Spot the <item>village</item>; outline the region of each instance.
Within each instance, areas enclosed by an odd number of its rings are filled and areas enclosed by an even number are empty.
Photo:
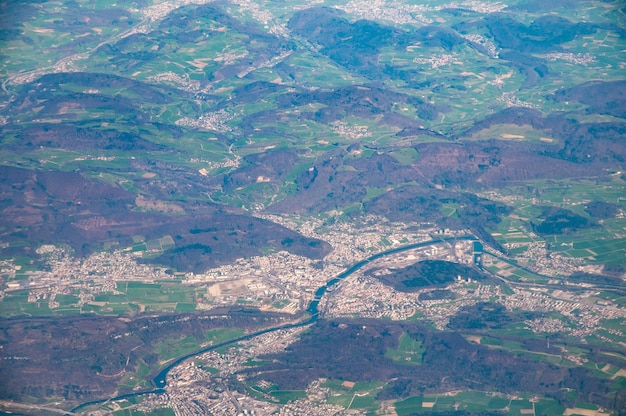
[[[44,245],[37,252],[46,260],[47,266],[35,271],[24,271],[7,260],[3,261],[0,297],[7,300],[16,293],[28,292],[27,301],[32,304],[46,304],[53,311],[61,306],[58,299],[70,299],[76,312],[88,312],[90,306],[107,306],[102,300],[102,294],[121,295],[126,281],[190,291],[194,293],[195,309],[199,311],[244,304],[265,311],[272,310],[295,315],[305,310],[313,299],[316,290],[354,264],[378,253],[395,248],[433,240],[432,244],[384,257],[351,275],[329,291],[320,302],[321,313],[330,317],[363,317],[405,320],[418,314],[443,330],[449,319],[461,308],[480,301],[497,301],[511,310],[556,311],[570,316],[575,310],[578,329],[570,329],[582,337],[598,328],[602,317],[622,317],[623,311],[608,304],[600,305],[583,301],[593,293],[593,288],[584,284],[576,285],[588,289],[581,292],[552,291],[544,285],[514,280],[511,273],[516,267],[490,254],[488,246],[478,265],[472,241],[463,239],[467,232],[436,229],[428,224],[402,224],[371,218],[356,229],[351,224],[341,223],[326,229],[321,220],[300,221],[274,216],[265,217],[292,228],[306,236],[325,239],[335,248],[322,262],[282,251],[238,260],[233,264],[210,269],[203,273],[177,273],[165,268],[141,263],[142,253],[126,249],[94,253],[85,258],[74,258],[68,248]],[[490,282],[477,282],[465,276],[451,276],[455,281],[446,287],[455,293],[455,299],[420,300],[420,294],[434,289],[429,287],[414,293],[401,292],[368,275],[366,271],[372,268],[393,270],[425,260],[433,259],[479,267],[485,266],[495,272],[494,277],[511,283],[509,293],[504,293],[501,285]],[[551,284],[560,282],[558,276],[568,275],[585,267],[582,261],[557,255],[547,260],[545,246],[533,243],[519,261],[547,274]],[[173,309],[177,304],[163,301]],[[125,301],[131,303],[135,301],[129,296]],[[532,327],[540,330],[536,323]]]

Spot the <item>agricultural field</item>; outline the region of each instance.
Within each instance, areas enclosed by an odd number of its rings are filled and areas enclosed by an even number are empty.
[[[338,405],[347,410],[352,409],[358,409],[368,412],[376,411],[380,406],[380,401],[375,399],[377,394],[384,386],[384,383],[378,382],[359,382],[345,381],[329,379],[321,383],[320,386],[325,389],[329,389],[327,403]]]
[[[626,186],[622,180],[614,179],[600,186],[584,181],[578,181],[557,185],[546,183],[533,183],[524,189],[513,187],[494,197],[498,200],[505,201],[516,208],[498,226],[498,232],[493,234],[496,239],[509,248],[509,254],[523,258],[530,246],[540,244],[549,247],[549,251],[574,259],[583,259],[586,263],[621,267],[625,266],[626,250],[626,241],[623,236],[626,223],[623,213],[626,208],[626,201],[623,196],[626,191]],[[542,235],[537,235],[535,227],[542,222],[542,206],[558,206],[589,221],[589,226],[565,233]],[[590,207],[593,203],[609,206],[619,214],[610,218],[594,216]]]
[[[0,6],[0,312],[0,345],[0,412],[24,412],[6,403],[33,403],[50,407],[31,411],[81,413],[81,403],[115,415],[243,414],[264,413],[307,414],[310,403],[357,414],[387,413],[616,414],[625,406],[626,206],[624,41],[626,24],[623,4],[616,0],[490,2],[325,0],[313,2],[261,0],[9,1]],[[357,270],[380,256],[424,243],[424,249],[370,276]],[[449,268],[420,288],[410,276],[417,264],[448,264]],[[43,358],[65,365],[41,372]],[[62,354],[70,346],[77,351],[70,361]],[[303,328],[297,335],[279,332]],[[224,359],[208,365],[208,356]]]
[[[395,410],[398,415],[426,414],[438,412],[463,411],[472,413],[491,412],[498,412],[507,415],[532,414],[558,414],[564,410],[557,405],[556,401],[544,399],[526,399],[511,397],[476,391],[468,392],[449,393],[442,395],[433,395],[415,396],[396,403]]]
[[[421,364],[422,360],[422,356],[424,351],[421,347],[421,343],[410,338],[408,334],[405,333],[400,337],[398,349],[389,349],[385,355],[387,357],[397,362],[409,364]]]

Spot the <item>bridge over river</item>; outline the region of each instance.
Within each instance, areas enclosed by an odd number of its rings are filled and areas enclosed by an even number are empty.
[[[308,325],[317,321],[319,314],[319,304],[328,289],[336,285],[346,278],[362,268],[369,263],[384,257],[410,250],[444,242],[464,240],[467,241],[478,241],[477,238],[471,235],[466,236],[435,238],[429,240],[394,248],[378,253],[356,263],[346,270],[333,278],[315,291],[315,296],[306,310],[307,314],[307,318],[298,322],[267,328],[216,344],[211,345],[196,351],[177,358],[170,363],[157,374],[153,381],[156,388],[150,390],[126,394],[107,399],[96,400],[84,403],[72,409],[71,412],[76,412],[88,406],[104,403],[108,401],[120,400],[143,395],[152,394],[161,394],[165,392],[165,388],[167,384],[167,375],[172,369],[188,359],[207,352],[243,341],[251,339],[261,335],[281,330],[294,328]]]

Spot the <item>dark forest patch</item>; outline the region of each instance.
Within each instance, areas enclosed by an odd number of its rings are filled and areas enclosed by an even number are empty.
[[[207,314],[174,314],[159,316],[143,316],[135,318],[123,318],[85,315],[56,318],[16,318],[3,321],[0,333],[1,357],[19,356],[25,359],[6,361],[0,368],[0,398],[7,400],[21,400],[37,398],[52,397],[62,398],[72,403],[104,398],[129,391],[119,390],[119,383],[127,372],[134,372],[142,361],[150,366],[154,374],[159,367],[159,356],[154,352],[156,347],[165,340],[176,340],[191,336],[200,343],[206,341],[206,331],[223,328],[238,328],[251,329],[278,323],[282,317],[277,314],[262,314],[257,311],[242,312],[223,310]]]
[[[342,380],[363,381],[392,380],[376,399],[383,400],[405,398],[418,394],[444,392],[456,389],[489,391],[493,390],[511,394],[521,391],[531,392],[555,398],[563,403],[574,403],[562,393],[563,388],[575,388],[582,397],[602,391],[607,391],[607,380],[596,378],[588,370],[581,368],[570,369],[559,367],[550,363],[468,342],[461,334],[450,332],[433,332],[417,324],[368,320],[344,320],[332,321],[320,320],[284,352],[260,356],[265,360],[272,360],[268,364],[240,371],[248,376],[250,382],[265,380],[278,385],[281,390],[302,390],[312,381],[322,377]],[[415,341],[420,342],[424,351],[422,362],[418,370],[413,366],[395,362],[385,356],[386,350],[398,348],[399,337],[405,332]],[[609,407],[616,406],[613,397],[598,398]]]
[[[79,256],[101,249],[105,242],[116,242],[121,247],[132,244],[133,235],[141,235],[148,239],[157,239],[167,235],[173,236],[176,246],[156,258],[144,259],[145,262],[162,264],[183,271],[202,272],[209,267],[230,262],[240,257],[261,254],[263,249],[269,247],[317,259],[323,258],[333,249],[329,244],[320,240],[307,238],[283,226],[233,210],[226,211],[205,203],[200,207],[190,206],[190,213],[172,216],[159,213],[135,211],[135,195],[117,186],[88,179],[75,172],[46,171],[42,172],[10,167],[0,167],[0,192],[5,197],[0,206],[0,225],[5,231],[4,238],[6,242],[26,241],[34,245],[23,250],[33,249],[41,244],[69,244]]]
[[[619,207],[617,205],[603,201],[592,201],[585,205],[585,212],[592,216],[596,218],[602,219],[606,219],[615,217],[619,211]]]
[[[399,269],[384,270],[376,269],[368,271],[368,275],[375,278],[399,291],[406,292],[413,292],[427,287],[436,286],[442,286],[454,282],[459,277],[465,280],[469,278],[476,280],[482,280],[486,278],[486,275],[471,267],[462,264],[439,260],[424,260],[403,268]]]
[[[537,224],[532,223],[534,231],[543,236],[552,235],[572,234],[578,231],[594,227],[597,225],[588,219],[569,210],[563,208],[551,207],[544,207],[542,214],[538,217],[543,221]]]
[[[592,114],[606,114],[622,118],[626,117],[626,81],[614,81],[610,82],[594,81],[570,88],[557,91],[551,98],[558,102],[573,101],[577,101],[587,105],[586,112]]]
[[[315,259],[322,259],[333,249],[328,243],[320,240],[307,238],[293,231],[272,222],[245,215],[222,213],[216,213],[211,216],[200,216],[175,220],[162,225],[152,232],[155,237],[162,235],[173,235],[176,246],[153,259],[145,260],[148,262],[173,267],[180,271],[204,272],[208,268],[231,262],[238,258],[263,254],[263,249],[270,247]]]
[[[448,327],[454,330],[479,330],[500,328],[508,324],[515,322],[520,319],[514,317],[508,313],[505,307],[501,304],[488,302],[480,302],[480,303],[462,308],[455,316],[451,318]]]
[[[285,177],[290,174],[294,166],[298,161],[298,155],[296,151],[290,150],[277,150],[272,151],[247,155],[243,159],[247,165],[240,168],[224,176],[223,185],[223,190],[227,192],[231,192],[240,187],[256,183],[260,177],[270,181],[274,186],[279,187]]]

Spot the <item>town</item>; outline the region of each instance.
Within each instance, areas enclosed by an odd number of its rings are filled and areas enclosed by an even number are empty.
[[[307,236],[327,240],[335,249],[321,262],[282,251],[244,259],[200,273],[180,273],[140,262],[145,253],[128,248],[90,254],[87,258],[75,258],[68,248],[44,245],[37,250],[46,261],[46,267],[24,271],[9,260],[4,260],[0,271],[4,283],[0,295],[5,302],[17,294],[27,292],[27,303],[46,306],[53,312],[61,307],[59,299],[65,299],[66,306],[78,313],[94,311],[90,307],[101,307],[100,312],[106,313],[108,305],[102,294],[123,295],[128,282],[178,289],[192,293],[196,311],[241,304],[267,311],[273,310],[293,314],[306,310],[317,289],[352,265],[374,254],[390,249],[440,238],[468,235],[466,231],[440,230],[429,224],[409,224],[395,223],[373,216],[358,226],[339,222],[327,228],[321,219],[288,218],[272,215],[258,214],[263,218],[277,222]],[[554,253],[548,259],[545,243],[532,243],[517,261],[545,277],[544,282],[532,283],[515,280],[511,276],[516,267],[502,260],[487,246],[479,264],[509,286],[513,293],[503,294],[501,286],[490,282],[473,282],[464,276],[455,276],[455,282],[448,287],[458,295],[458,301],[419,301],[419,293],[400,292],[365,274],[369,268],[397,268],[430,259],[435,259],[470,265],[476,262],[472,241],[460,239],[453,241],[435,241],[431,245],[388,256],[369,264],[368,268],[353,274],[325,296],[320,306],[326,316],[386,318],[397,320],[408,319],[418,312],[440,329],[459,308],[478,301],[495,300],[512,309],[570,312],[575,310],[580,328],[571,330],[582,337],[598,328],[600,316],[618,317],[623,312],[606,304],[600,305],[580,301],[594,293],[593,287],[575,291],[569,299],[562,298],[570,283],[557,292],[551,288],[562,278],[578,271],[598,272],[581,260]],[[163,299],[163,310],[176,310],[176,301]],[[137,304],[140,312],[146,309],[140,301],[128,296],[121,301]],[[159,251],[159,244],[149,244],[149,249]],[[571,286],[578,289],[589,285],[582,283]],[[159,310],[157,300],[150,309]]]
[[[602,319],[626,319],[626,311],[606,300],[590,301],[598,291],[588,285],[558,284],[563,273],[571,273],[585,267],[583,262],[560,256],[547,262],[545,245],[532,243],[519,261],[547,274],[544,282],[512,281],[512,265],[501,260],[501,255],[489,247],[476,253],[475,240],[462,238],[469,235],[467,231],[442,230],[427,224],[394,223],[374,216],[369,217],[358,226],[340,221],[328,228],[323,220],[258,214],[310,237],[322,238],[334,245],[334,251],[321,262],[284,252],[277,252],[245,259],[198,274],[172,272],[164,268],[140,263],[143,252],[134,252],[130,248],[93,254],[83,259],[75,258],[68,248],[45,245],[37,249],[48,265],[36,271],[26,271],[6,260],[2,262],[3,300],[17,293],[28,292],[28,304],[46,304],[53,311],[62,307],[58,298],[73,295],[75,312],[88,311],[88,305],[106,306],[101,294],[121,295],[131,282],[186,288],[195,292],[195,309],[199,311],[240,304],[266,311],[278,311],[296,316],[305,310],[313,299],[316,290],[357,262],[393,248],[414,245],[418,247],[383,256],[352,273],[326,293],[319,305],[320,316],[327,318],[371,318],[401,321],[418,319],[444,331],[452,318],[463,309],[481,302],[499,303],[510,311],[532,311],[545,313],[522,323],[526,329],[537,334],[561,333],[582,339],[591,334],[601,337]],[[317,380],[308,387],[305,396],[281,405],[259,386],[259,390],[245,393],[230,389],[228,380],[260,354],[283,351],[307,326],[270,332],[236,344],[224,351],[209,351],[184,361],[169,372],[164,394],[148,394],[134,407],[143,411],[164,408],[175,409],[176,414],[187,415],[209,412],[216,415],[244,414],[257,415],[281,414],[324,415],[360,414],[358,410],[327,404],[329,390],[323,387],[323,380]],[[466,276],[452,276],[452,282],[444,286],[450,296],[427,296],[443,287],[427,287],[409,292],[398,291],[377,279],[375,274],[384,274],[426,260],[438,260],[491,270],[492,279],[478,281]],[[115,411],[119,405],[115,400],[106,406],[107,411]],[[160,244],[146,244],[154,250],[159,250]]]

